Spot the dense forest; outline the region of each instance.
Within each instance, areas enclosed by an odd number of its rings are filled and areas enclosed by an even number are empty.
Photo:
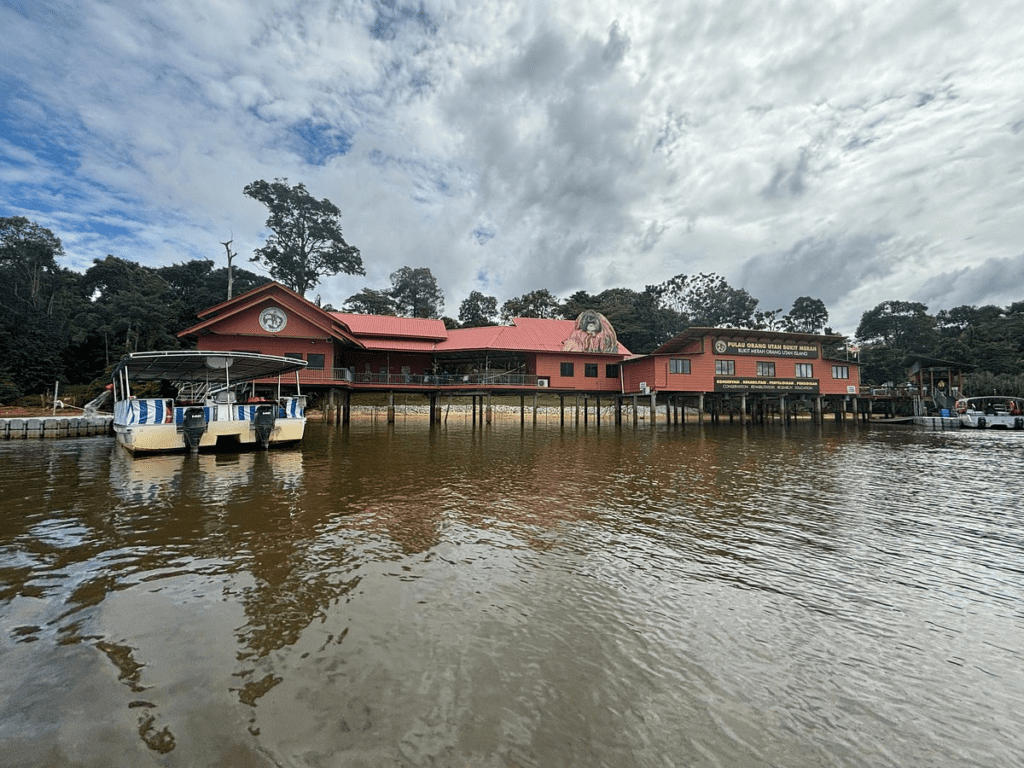
[[[210,260],[196,260],[153,269],[112,255],[97,260],[82,274],[61,266],[63,248],[60,239],[50,231],[22,217],[0,218],[0,403],[52,390],[54,383],[103,385],[109,368],[128,352],[183,346],[175,333],[195,323],[197,312],[228,299],[229,273]],[[759,300],[715,274],[679,275],[641,291],[612,287],[594,295],[581,290],[562,300],[543,288],[507,300],[499,307],[497,298],[474,292],[461,303],[457,319],[443,316],[443,294],[429,269],[404,267],[391,274],[391,287],[365,289],[347,299],[340,311],[442,318],[449,328],[497,324],[518,316],[575,319],[583,309],[594,309],[609,317],[623,343],[636,354],[649,352],[687,327],[733,327],[830,333],[827,308],[819,298],[799,297],[788,312],[758,309]],[[864,312],[856,334],[864,383],[899,382],[904,375],[901,363],[910,351],[974,366],[973,389],[1024,394],[1024,300],[1005,307],[963,306],[930,314],[924,304],[892,299]],[[244,269],[231,269],[232,292],[236,296],[269,280]]]

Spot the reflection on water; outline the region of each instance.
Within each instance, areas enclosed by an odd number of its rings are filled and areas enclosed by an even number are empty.
[[[1024,762],[1021,691],[1024,687],[1024,442],[1014,433],[928,432],[811,425],[576,432],[509,425],[428,429],[426,424],[363,423],[346,430],[313,423],[300,450],[133,459],[105,438],[0,444],[0,753],[11,766],[63,765],[374,766],[952,765],[1013,766]]]

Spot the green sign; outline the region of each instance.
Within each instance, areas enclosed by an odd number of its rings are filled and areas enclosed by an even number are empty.
[[[819,393],[819,382],[815,379],[807,379],[768,377],[753,377],[715,377],[715,392],[734,392],[738,393],[759,392],[815,394]]]
[[[719,339],[713,345],[715,354],[724,356],[735,355],[748,355],[752,356],[815,359],[819,357],[818,348],[815,344],[807,344],[776,342],[742,341]]]

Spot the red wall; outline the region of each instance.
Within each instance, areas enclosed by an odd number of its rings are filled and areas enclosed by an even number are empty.
[[[536,376],[550,379],[550,388],[593,392],[602,391],[610,391],[619,392],[621,388],[620,379],[618,375],[613,378],[606,378],[606,366],[610,364],[619,365],[621,360],[617,357],[601,355],[572,353],[537,353],[534,364]],[[571,378],[561,376],[561,366],[563,362],[574,364],[574,374]],[[597,364],[597,378],[585,377],[585,364]]]
[[[848,395],[848,385],[859,389],[860,379],[858,365],[848,361],[835,361],[821,358],[803,359],[767,355],[713,354],[713,337],[705,337],[703,346],[697,341],[679,353],[638,359],[624,364],[624,392],[639,392],[641,381],[656,391],[685,392],[713,392],[715,387],[715,360],[732,360],[735,364],[735,377],[757,377],[757,362],[775,362],[775,378],[794,378],[797,363],[810,363],[813,367],[813,379],[818,382],[820,395]],[[669,374],[669,361],[674,358],[691,360],[691,374]],[[850,379],[832,379],[833,364],[848,366]]]

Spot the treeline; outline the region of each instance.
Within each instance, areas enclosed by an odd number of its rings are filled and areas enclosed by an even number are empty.
[[[199,260],[153,269],[112,255],[96,261],[84,274],[63,267],[59,262],[64,252],[60,240],[50,231],[22,217],[0,218],[0,370],[0,402],[9,402],[23,395],[51,391],[55,382],[82,384],[106,379],[105,372],[126,353],[142,350],[176,348],[180,345],[175,333],[196,323],[196,312],[227,299],[228,269],[217,269],[212,261]],[[232,269],[235,295],[267,282],[266,278],[238,268]]]
[[[209,260],[196,260],[153,269],[112,255],[96,260],[84,274],[62,267],[63,246],[52,232],[22,217],[0,219],[0,403],[50,390],[55,382],[79,384],[105,382],[107,370],[127,352],[182,347],[175,333],[194,324],[199,311],[228,299],[228,271]],[[443,319],[448,328],[495,325],[519,316],[574,319],[587,308],[599,311],[610,320],[623,344],[637,355],[649,352],[688,327],[728,327],[830,334],[826,304],[813,297],[797,297],[789,311],[758,309],[759,300],[715,274],[679,275],[640,291],[616,287],[594,294],[581,290],[561,300],[546,289],[538,289],[503,302],[474,290],[460,305],[457,318],[444,316],[444,295],[429,269],[404,267],[391,274],[389,288],[365,288],[347,299],[340,311]],[[887,301],[864,313],[856,333],[865,384],[903,381],[903,362],[910,352],[975,366],[973,390],[984,391],[993,386],[1008,394],[1024,389],[1024,300],[1004,308],[963,306],[930,315],[923,303]],[[244,269],[232,268],[232,293],[237,296],[269,280]],[[835,347],[831,354],[858,354]]]
[[[878,384],[887,382],[900,383],[905,375],[903,363],[908,354],[914,353],[972,367],[966,388],[970,395],[989,394],[995,389],[1000,394],[1024,393],[1024,301],[1015,302],[1006,307],[965,305],[929,314],[927,306],[921,303],[894,300],[883,302],[863,314],[855,336],[861,345],[862,378],[865,383]]]

